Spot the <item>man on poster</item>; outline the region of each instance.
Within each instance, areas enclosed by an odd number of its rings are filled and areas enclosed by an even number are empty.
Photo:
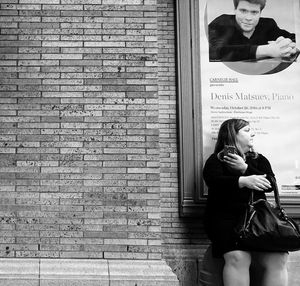
[[[209,55],[210,61],[234,61],[257,60],[268,58],[284,58],[293,61],[299,53],[296,47],[295,40],[295,34],[279,28],[274,19],[261,17],[261,13],[265,6],[267,0],[234,0],[235,15],[230,15],[224,14],[218,17],[211,22],[208,27],[209,37]]]

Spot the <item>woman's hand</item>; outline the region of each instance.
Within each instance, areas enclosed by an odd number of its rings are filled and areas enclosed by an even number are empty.
[[[228,166],[230,168],[235,171],[237,171],[241,173],[242,174],[244,174],[248,166],[245,161],[242,157],[236,154],[233,154],[229,153],[228,156],[224,156],[223,160]]]
[[[257,175],[245,176],[241,176],[239,179],[239,187],[241,188],[245,187],[251,189],[259,191],[264,191],[270,188],[271,188],[271,184],[267,178],[266,179],[266,174],[264,175]]]

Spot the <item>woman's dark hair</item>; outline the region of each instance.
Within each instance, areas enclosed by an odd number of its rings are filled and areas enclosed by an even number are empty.
[[[233,0],[234,5],[235,9],[236,9],[240,1],[246,1],[252,4],[259,4],[261,8],[260,10],[262,11],[264,8],[266,4],[266,0]]]
[[[215,148],[214,153],[218,154],[223,151],[225,145],[229,145],[235,147],[239,155],[243,157],[244,155],[242,151],[237,143],[236,139],[238,131],[244,127],[249,125],[249,122],[243,119],[239,119],[233,118],[234,119],[229,119],[223,122],[220,127]],[[250,152],[249,151],[249,156],[252,153],[253,157],[255,157],[256,152]]]

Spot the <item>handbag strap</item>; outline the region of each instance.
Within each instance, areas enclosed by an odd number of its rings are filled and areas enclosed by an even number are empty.
[[[272,182],[271,183],[273,189],[275,200],[275,202],[278,208],[279,207],[281,210],[281,205],[279,193],[277,183],[275,177],[271,176],[270,175],[268,179]]]
[[[275,177],[271,176],[268,176],[268,178],[271,183],[272,189],[274,194],[275,202],[276,206],[281,209],[281,205],[279,193],[277,183]],[[251,205],[252,204],[254,200],[254,191],[251,191],[251,196],[249,201]]]

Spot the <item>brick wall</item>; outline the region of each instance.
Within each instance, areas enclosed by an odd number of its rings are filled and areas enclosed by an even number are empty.
[[[0,189],[1,257],[65,257],[157,259],[161,258],[160,194],[159,181],[159,147],[157,77],[157,4],[155,0],[1,0],[1,80],[1,117],[0,136],[1,146]]]
[[[207,245],[199,220],[179,217],[177,101],[176,88],[175,0],[0,0],[1,9],[0,28],[1,45],[0,76],[0,157],[0,257],[41,257],[159,259],[163,256],[175,267],[179,262],[175,259],[191,261],[193,267],[197,257]]]
[[[197,218],[183,218],[179,216],[179,178],[178,174],[179,168],[178,128],[177,130],[178,112],[176,85],[176,13],[175,0],[158,0],[158,40],[159,46],[158,61],[159,71],[158,75],[159,85],[160,117],[159,115],[160,129],[160,157],[161,167],[160,171],[161,193],[162,228],[163,244],[163,256],[168,262],[181,281],[181,285],[193,286],[197,284],[198,269],[198,264],[207,247],[208,242],[204,232],[201,219]]]

